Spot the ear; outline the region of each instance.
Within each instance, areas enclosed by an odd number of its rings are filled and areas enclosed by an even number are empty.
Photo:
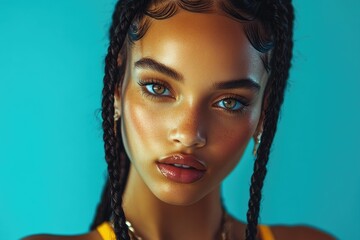
[[[120,90],[118,85],[116,85],[114,95],[114,118],[115,122],[118,121],[121,115],[121,101]]]
[[[259,119],[256,130],[255,131],[253,137],[255,144],[259,144],[261,140],[261,136],[262,134],[264,129],[265,113],[268,107],[268,99],[269,97],[268,84],[266,84],[263,95],[261,110],[260,116]],[[268,81],[269,76],[267,72],[263,72],[265,73],[262,80],[265,81],[265,77]]]
[[[259,141],[263,132],[264,121],[265,117],[265,111],[268,105],[267,96],[266,94],[264,97],[264,99],[262,105],[261,112],[257,126],[257,127],[254,133],[253,138],[255,143]]]
[[[259,119],[258,124],[253,136],[254,141],[254,145],[253,154],[256,158],[257,156],[257,154],[258,148],[261,142],[261,138],[263,131],[263,125],[265,113],[264,109],[262,109],[261,114]]]
[[[265,112],[266,111],[262,110],[259,120],[258,124],[253,136],[254,141],[257,142],[259,137],[261,137],[262,131],[263,133],[263,126],[265,114]]]

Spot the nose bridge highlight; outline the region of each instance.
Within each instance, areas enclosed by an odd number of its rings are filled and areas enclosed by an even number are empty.
[[[183,110],[177,113],[179,117],[170,133],[170,140],[174,142],[179,143],[186,147],[203,147],[206,143],[206,128],[203,115],[200,107],[188,106],[187,108],[183,108]]]

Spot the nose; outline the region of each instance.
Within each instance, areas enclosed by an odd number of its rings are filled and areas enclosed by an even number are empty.
[[[188,111],[186,113],[182,113],[179,117],[179,119],[177,122],[175,119],[173,128],[171,128],[169,135],[169,140],[176,144],[180,145],[186,148],[200,148],[205,146],[207,142],[206,133],[205,135],[206,122],[203,121],[204,118],[201,113],[202,112]]]

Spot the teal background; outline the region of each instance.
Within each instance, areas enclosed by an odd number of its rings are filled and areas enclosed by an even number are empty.
[[[49,1],[42,0],[24,1],[0,0],[0,187],[0,239],[13,240],[32,233],[77,234],[87,231],[98,202],[106,171],[103,150],[101,123],[99,113],[103,71],[103,60],[107,45],[107,34],[114,1],[77,0]],[[360,66],[359,62],[360,44],[360,2],[355,0],[306,1],[295,0],[296,11],[294,62],[281,120],[273,148],[263,195],[261,222],[268,224],[308,224],[335,234],[339,239],[350,240],[360,239],[360,159],[359,149],[360,119]],[[252,169],[251,143],[241,163],[225,182],[223,189],[228,210],[244,221],[247,208],[249,180]]]

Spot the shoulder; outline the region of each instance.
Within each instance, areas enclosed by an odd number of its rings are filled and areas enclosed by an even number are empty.
[[[316,228],[304,225],[268,225],[272,234],[273,234],[275,240],[290,240],[288,239],[295,240],[336,240],[336,238],[328,233],[325,232]],[[242,239],[240,238],[245,235],[246,223],[237,220],[233,218],[233,227],[234,231],[232,234],[234,239]],[[259,234],[257,239],[261,239]]]
[[[99,233],[95,230],[88,233],[80,235],[72,236],[51,235],[42,234],[40,235],[34,235],[22,238],[21,240],[102,240],[101,235],[100,237]]]

